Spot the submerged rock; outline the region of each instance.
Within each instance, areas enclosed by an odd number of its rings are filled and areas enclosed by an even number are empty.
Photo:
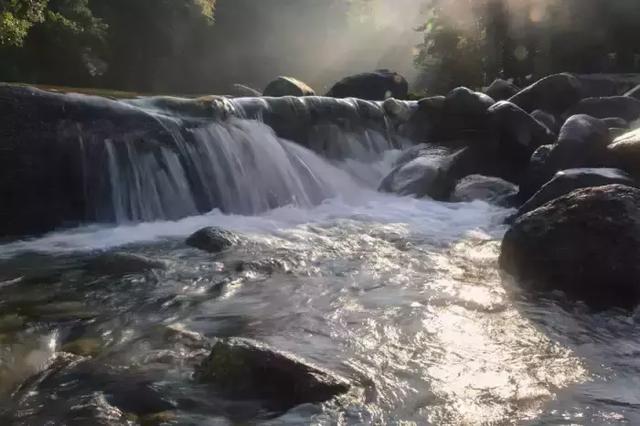
[[[457,184],[450,201],[459,202],[467,202],[477,200],[485,201],[491,203],[502,206],[509,206],[518,191],[518,186],[499,178],[480,175],[470,175],[460,180]]]
[[[408,94],[408,82],[404,77],[397,73],[386,70],[378,70],[378,71],[353,75],[345,78],[335,84],[325,96],[339,98],[347,98],[352,97],[367,100],[374,100],[381,101],[392,97],[398,99],[406,99]]]
[[[346,380],[331,373],[311,365],[292,355],[281,352],[262,343],[247,339],[232,338],[218,341],[214,346],[210,355],[196,370],[195,376],[198,381],[213,384],[218,391],[233,398],[252,399],[263,399],[281,408],[288,408],[305,403],[314,403],[323,402],[348,391],[350,387]]]
[[[120,252],[105,253],[87,261],[87,270],[94,274],[111,275],[123,275],[143,273],[150,270],[157,269],[164,269],[168,266],[166,262],[137,254]]]
[[[500,258],[500,266],[526,286],[541,290],[562,290],[570,297],[582,300],[596,308],[619,307],[632,308],[640,302],[640,214],[640,190],[625,185],[610,185],[577,190],[554,200],[518,218],[503,239]]]
[[[208,227],[200,230],[191,235],[186,241],[186,244],[192,247],[211,253],[218,253],[230,248],[240,242],[237,235],[223,229],[215,227]]]
[[[537,109],[541,109],[549,112],[553,114],[561,114],[581,100],[582,96],[582,84],[576,77],[570,74],[564,73],[548,76],[538,81],[514,95],[514,96],[508,100],[526,111],[531,112]]]
[[[579,168],[560,171],[523,205],[518,212],[518,216],[525,214],[539,207],[552,200],[578,189],[616,184],[621,184],[631,186],[636,186],[635,181],[623,171],[619,169],[607,168]]]
[[[314,90],[304,82],[291,77],[279,76],[267,85],[263,92],[263,96],[272,97],[295,96],[315,96],[316,94]]]

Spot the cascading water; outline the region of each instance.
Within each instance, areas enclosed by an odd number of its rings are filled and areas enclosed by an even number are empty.
[[[638,318],[614,312],[595,315],[548,300],[527,299],[500,277],[496,263],[505,219],[511,211],[481,202],[445,203],[379,193],[374,190],[398,156],[394,149],[402,145],[378,105],[357,101],[269,99],[221,101],[222,107],[209,111],[210,103],[168,99],[121,102],[81,98],[81,104],[49,94],[36,110],[42,118],[18,128],[21,138],[37,126],[39,138],[15,141],[13,163],[26,159],[26,183],[1,201],[22,211],[5,216],[29,229],[42,218],[30,215],[46,193],[33,183],[58,185],[42,213],[60,215],[39,229],[52,229],[70,218],[83,225],[34,238],[0,243],[0,425],[82,424],[99,425],[159,424],[405,424],[634,423],[640,422]],[[283,412],[241,394],[229,399],[194,380],[193,372],[216,338],[250,337],[301,357],[350,380],[353,391],[326,404],[304,404]],[[237,234],[237,244],[214,255],[186,246],[185,237],[209,225]],[[28,91],[24,105],[31,105],[33,93]],[[11,162],[0,156],[0,165],[11,166]]]
[[[94,203],[101,204],[100,211],[108,212],[107,217],[114,217],[117,223],[174,219],[190,216],[217,208],[227,213],[255,214],[286,205],[310,207],[326,199],[358,190],[354,177],[334,164],[329,163],[310,150],[277,137],[267,125],[251,120],[232,119],[222,123],[214,122],[179,132],[179,122],[164,119],[167,126],[173,126],[173,146],[156,145],[151,148],[134,142],[119,146],[109,140],[104,143],[108,166],[104,171],[108,176],[110,196],[97,193]],[[367,178],[369,186],[374,187],[381,176],[370,172],[364,177],[360,171],[360,182]],[[352,159],[349,164],[356,174],[360,161]]]

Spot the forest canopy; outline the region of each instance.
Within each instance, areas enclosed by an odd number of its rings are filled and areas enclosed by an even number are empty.
[[[35,83],[108,88],[141,92],[224,93],[236,82],[260,88],[278,74],[292,75],[308,82],[321,91],[332,81],[347,74],[379,68],[394,68],[414,82],[414,89],[437,93],[461,84],[478,87],[487,84],[495,77],[523,79],[560,71],[587,72],[637,72],[640,43],[634,33],[635,23],[640,21],[640,2],[632,0],[408,0],[110,0],[1,0],[0,5],[0,80]]]

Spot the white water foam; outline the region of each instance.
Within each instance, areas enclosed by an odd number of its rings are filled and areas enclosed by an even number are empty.
[[[444,242],[461,237],[469,233],[494,234],[501,230],[501,223],[509,211],[478,201],[470,203],[444,203],[425,199],[421,200],[379,193],[370,190],[363,189],[349,199],[333,198],[313,208],[304,208],[292,205],[279,208],[256,216],[226,215],[217,210],[204,215],[190,217],[176,221],[166,221],[114,226],[104,226],[94,225],[51,233],[40,238],[13,242],[0,246],[0,258],[6,258],[27,252],[55,254],[102,250],[138,243],[184,238],[203,227],[216,226],[233,231],[254,234],[271,234],[309,224],[337,224],[341,221],[355,221],[385,224],[398,224],[409,229],[414,233],[427,236],[431,239]]]

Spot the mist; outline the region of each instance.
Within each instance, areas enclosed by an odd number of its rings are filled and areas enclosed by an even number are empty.
[[[293,76],[308,83],[319,93],[325,93],[334,82],[349,74],[387,68],[399,72],[411,81],[418,75],[413,63],[414,49],[422,36],[415,30],[421,19],[420,11],[422,2],[414,0],[359,0],[350,2],[343,0],[313,1],[287,0],[269,0],[258,3],[254,0],[219,0],[216,9],[216,20],[209,44],[205,43],[196,61],[203,87],[213,86],[220,91],[229,90],[233,83],[245,84],[260,90],[277,75]]]

